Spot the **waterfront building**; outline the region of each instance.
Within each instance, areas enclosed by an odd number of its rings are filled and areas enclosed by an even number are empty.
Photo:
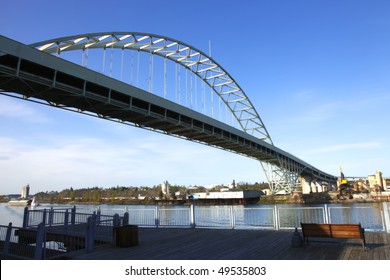
[[[211,204],[249,204],[256,203],[264,193],[262,191],[254,190],[244,190],[242,191],[234,191],[212,192],[206,192],[192,193],[191,195],[192,199],[199,201],[200,203]]]
[[[377,172],[373,175],[369,175],[366,177],[345,177],[349,179],[348,180],[344,180],[345,181],[352,186],[353,186],[354,190],[359,191],[375,192],[379,192],[386,191],[388,184],[390,187],[390,179],[388,178],[384,178],[381,171],[375,171]],[[338,190],[344,178],[340,177],[337,182],[337,188]]]
[[[368,178],[370,190],[373,192],[378,192],[387,191],[385,190],[386,184],[386,180],[383,179],[382,172],[378,171],[373,175],[369,175]]]
[[[30,189],[29,184],[25,186],[22,188],[21,197],[21,199],[27,199],[29,197],[29,193]]]
[[[163,194],[167,196],[169,196],[170,192],[169,193],[169,188],[170,186],[167,180],[163,182],[161,187],[162,191]]]
[[[390,177],[386,177],[388,178],[383,178],[384,182],[384,186],[385,190],[390,191]]]

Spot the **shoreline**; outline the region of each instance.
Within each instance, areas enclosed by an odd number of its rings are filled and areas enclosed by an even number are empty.
[[[87,205],[149,205],[172,206],[187,206],[192,204],[198,206],[238,205],[260,205],[269,204],[273,205],[278,204],[331,204],[339,203],[339,204],[362,203],[371,203],[390,202],[390,194],[379,195],[365,194],[355,194],[351,197],[340,196],[336,193],[313,193],[311,194],[272,195],[264,196],[259,197],[258,201],[253,201],[250,203],[244,203],[241,201],[229,201],[221,199],[217,201],[213,200],[207,201],[206,199],[202,200],[151,200],[153,199],[145,200],[124,199],[120,200],[110,200],[103,199],[99,201],[86,201],[52,200],[48,201],[44,200],[39,201],[40,204],[55,204],[72,205],[76,204]],[[2,198],[0,203],[8,203],[10,200]]]

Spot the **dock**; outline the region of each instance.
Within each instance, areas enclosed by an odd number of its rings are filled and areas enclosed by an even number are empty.
[[[308,221],[317,223],[315,212],[326,214],[321,220],[330,221],[331,213],[338,213],[340,207],[324,209],[320,207],[294,208],[280,208],[250,209],[245,212],[236,210],[234,206],[214,209],[197,207],[179,208],[162,208],[126,210],[121,217],[117,212],[112,216],[100,212],[86,213],[75,209],[49,209],[31,210],[25,208],[23,227],[0,226],[1,239],[0,246],[2,259],[14,258],[21,259],[132,260],[169,260],[173,259],[188,260],[362,260],[390,260],[390,232],[389,205],[383,201],[383,208],[362,207],[358,208],[361,221],[365,223],[365,234],[367,250],[363,250],[361,240],[357,239],[334,239],[311,241],[309,246],[297,246],[297,234],[300,229],[299,223],[304,217]],[[289,211],[290,219],[283,218],[282,211]],[[254,216],[247,211],[256,211]],[[369,215],[373,210],[378,215]],[[217,213],[220,217],[215,224]],[[351,209],[343,207],[343,211]],[[382,217],[379,221],[376,217]]]
[[[341,240],[322,242],[310,242],[310,246],[300,247],[291,247],[291,243],[294,232],[293,230],[283,230],[279,231],[263,230],[212,229],[200,228],[193,229],[183,228],[139,228],[139,245],[130,247],[117,247],[111,244],[97,245],[91,253],[84,250],[74,251],[62,256],[61,259],[98,260],[390,260],[390,234],[382,232],[366,232],[367,249],[363,250],[359,240]]]

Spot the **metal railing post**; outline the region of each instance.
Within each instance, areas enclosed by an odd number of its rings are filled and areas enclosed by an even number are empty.
[[[113,227],[119,227],[120,225],[120,219],[119,214],[115,213],[117,214],[114,214],[113,219]]]
[[[71,224],[74,225],[75,225],[76,208],[75,204],[71,211]]]
[[[330,223],[330,216],[328,211],[328,207],[327,204],[324,204],[324,219],[325,223]]]
[[[94,243],[96,230],[96,214],[93,214],[93,215],[87,218],[87,229],[85,241],[86,242],[85,246],[87,251],[89,252],[93,250]]]
[[[5,259],[6,259],[8,254],[10,241],[12,230],[12,223],[10,222],[7,229],[6,236],[4,243],[4,245],[2,253],[2,258]]]
[[[100,205],[97,209],[96,223],[99,224],[100,224],[101,218],[101,210]]]
[[[160,224],[159,212],[159,208],[160,207],[156,206],[155,211],[155,224],[156,228],[158,228]]]
[[[23,223],[22,227],[25,228],[28,226],[29,216],[29,212],[28,207],[25,207],[24,210]]]
[[[46,224],[46,213],[47,213],[46,209],[47,208],[43,209],[42,222],[45,226]]]
[[[54,208],[52,207],[50,208],[49,217],[49,226],[52,226],[54,219]]]
[[[279,216],[278,209],[277,205],[274,205],[274,224],[275,230],[279,230],[280,225],[279,224]]]
[[[125,212],[123,216],[123,224],[124,226],[129,224],[129,213],[127,212]]]
[[[43,256],[43,249],[44,251],[43,245],[45,244],[44,239],[45,241],[45,223],[40,223],[38,226],[36,241],[36,245],[35,250],[34,259],[39,260],[41,260]]]
[[[385,232],[386,230],[389,234],[390,232],[390,203],[384,202],[382,202],[383,210],[384,224]]]
[[[234,229],[235,227],[235,214],[234,207],[233,204],[230,208],[230,212],[231,220],[230,218],[231,222],[231,228]]]
[[[68,226],[69,220],[69,218],[68,213],[69,215],[68,210],[67,208],[65,212],[64,222],[64,226]]]
[[[191,228],[195,228],[196,227],[195,216],[195,208],[194,204],[190,204],[190,226]]]

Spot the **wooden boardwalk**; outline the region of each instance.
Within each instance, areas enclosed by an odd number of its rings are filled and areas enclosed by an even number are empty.
[[[71,252],[61,258],[92,260],[211,260],[390,260],[390,234],[384,233],[366,232],[367,250],[363,250],[359,240],[334,240],[330,242],[310,242],[310,246],[302,247],[291,247],[293,231],[246,230],[210,229],[201,229],[139,228],[139,245],[131,247],[118,247],[108,244],[96,246],[92,252],[80,251]]]

